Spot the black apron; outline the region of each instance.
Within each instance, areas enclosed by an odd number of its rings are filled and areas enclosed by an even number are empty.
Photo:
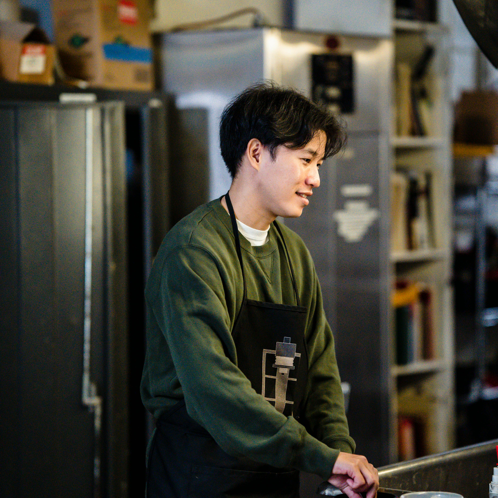
[[[159,418],[149,452],[147,490],[147,498],[299,498],[299,471],[288,468],[277,468],[244,458],[230,456],[220,448],[207,431],[187,414],[184,399]],[[246,298],[246,283],[238,230],[232,205],[228,193],[225,197],[231,218],[237,253],[243,274],[244,290],[243,302],[232,332],[237,351],[237,365],[250,381],[254,389],[272,404],[281,413],[299,418],[307,381],[308,359],[304,334],[308,310],[300,305],[291,263],[282,233],[277,224],[275,224],[284,251],[293,285],[296,305],[277,304],[250,300]]]

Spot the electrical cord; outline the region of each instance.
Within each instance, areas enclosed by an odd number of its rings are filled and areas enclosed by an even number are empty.
[[[252,7],[247,7],[219,17],[207,20],[183,24],[175,26],[170,29],[171,32],[177,32],[202,29],[211,26],[223,23],[246,14],[254,14],[253,27],[260,27],[266,25],[264,17],[262,13],[259,9]]]

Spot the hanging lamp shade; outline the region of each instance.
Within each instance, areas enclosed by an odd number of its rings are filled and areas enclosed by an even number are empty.
[[[498,66],[498,2],[495,0],[454,0],[454,3],[458,10],[468,30],[484,54],[496,69]]]

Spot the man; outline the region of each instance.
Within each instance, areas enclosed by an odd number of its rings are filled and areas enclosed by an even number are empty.
[[[344,143],[344,132],[333,116],[293,90],[265,84],[251,87],[231,102],[223,112],[220,129],[221,153],[233,180],[228,194],[194,210],[168,233],[158,253],[146,289],[147,313],[147,351],[141,388],[143,403],[156,419],[157,427],[149,449],[147,492],[149,498],[299,497],[299,470],[315,473],[341,489],[349,498],[374,497],[378,486],[377,470],[363,456],[353,455],[355,445],[348,432],[332,334],[323,310],[321,292],[313,262],[301,238],[275,218],[300,216],[320,182],[318,170],[324,159],[338,152]]]

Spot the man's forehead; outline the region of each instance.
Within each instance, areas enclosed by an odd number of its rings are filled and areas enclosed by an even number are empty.
[[[323,155],[325,151],[325,149],[327,138],[325,132],[321,131],[316,133],[314,137],[306,144],[298,150],[303,150],[311,153],[315,156],[320,154]]]

